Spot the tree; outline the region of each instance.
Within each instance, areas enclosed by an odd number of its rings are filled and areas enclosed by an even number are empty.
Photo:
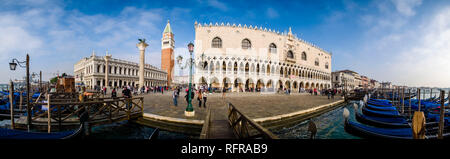
[[[56,83],[58,79],[59,76],[55,76],[57,77],[54,77],[50,79],[50,83]],[[68,74],[64,73],[59,77],[66,77],[67,75]]]

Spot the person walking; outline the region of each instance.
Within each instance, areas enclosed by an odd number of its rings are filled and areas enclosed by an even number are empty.
[[[223,86],[222,95],[222,99],[226,98],[225,97],[226,88],[224,87]]]
[[[130,109],[131,107],[131,96],[132,98],[131,92],[126,86],[122,92],[123,96],[123,97],[127,98],[126,100],[127,104],[126,102],[127,109]]]
[[[208,93],[205,89],[202,94],[203,98],[203,104],[204,108],[206,108],[206,104]]]
[[[187,87],[186,91],[185,100],[186,98],[186,103],[189,103],[189,90]],[[191,102],[192,100],[193,99],[194,99],[195,94],[193,90],[191,90]]]
[[[111,98],[116,98],[117,96],[116,88],[113,88],[111,95]]]
[[[173,97],[173,101],[175,106],[177,106],[177,100],[179,95],[178,94],[178,90],[174,89],[172,97]]]
[[[329,89],[327,89],[325,93],[328,97],[329,100],[331,95],[331,90]]]
[[[337,90],[335,89],[331,90],[330,91],[331,95],[331,99],[334,99],[334,95],[336,95]]]
[[[198,106],[201,107],[202,103],[202,97],[203,99],[202,95],[202,91],[203,90],[199,89],[197,95],[197,99],[199,103]]]

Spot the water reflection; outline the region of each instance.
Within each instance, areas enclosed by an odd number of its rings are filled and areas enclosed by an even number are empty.
[[[348,133],[344,130],[344,126],[343,109],[345,107],[350,111],[350,115],[349,119],[354,120],[354,110],[353,105],[354,101],[347,104],[325,113],[302,122],[294,126],[282,129],[275,132],[274,133],[283,139],[309,139],[311,134],[307,131],[308,129],[308,124],[311,119],[316,125],[317,129],[316,139],[360,139],[360,137],[354,136]]]

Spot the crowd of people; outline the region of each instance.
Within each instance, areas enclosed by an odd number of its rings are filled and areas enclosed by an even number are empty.
[[[140,88],[133,86],[126,85],[128,86],[117,87],[113,87],[111,93],[111,97],[113,98],[117,97],[117,93],[118,89],[122,89],[122,96],[130,99],[133,95],[153,93],[159,93],[164,94],[164,91],[172,90],[172,97],[174,106],[178,106],[178,99],[182,90],[185,89],[185,95],[184,97],[187,103],[189,102],[189,97],[191,101],[195,99],[198,101],[198,107],[202,107],[206,108],[206,103],[208,98],[208,94],[215,92],[218,90],[218,88],[212,88],[205,85],[200,86],[196,87],[194,86],[191,92],[190,97],[188,93],[189,89],[184,87],[178,86],[174,87],[162,86],[144,86]],[[309,93],[312,95],[321,95],[328,96],[328,99],[334,99],[334,96],[342,90],[332,89],[328,89],[318,90],[317,88],[307,89],[302,88],[298,91],[301,93]],[[102,94],[106,95],[108,91],[107,87],[100,88],[99,86],[95,86],[94,89],[95,90],[102,93]],[[222,93],[222,99],[224,99],[226,92],[230,91],[230,88],[223,87],[219,88],[220,92]],[[283,92],[285,94],[290,95],[292,90],[288,88],[284,88],[279,90],[279,92]],[[259,91],[257,90],[247,90],[250,91]],[[127,108],[129,105],[127,103]]]
[[[189,103],[189,99],[192,101],[195,97],[197,95],[198,106],[206,108],[206,104],[208,95],[208,93],[211,93],[211,89],[206,87],[207,86],[203,86],[198,89],[193,88],[190,95],[189,94],[189,90],[187,87],[185,90],[186,94],[184,97],[187,103]],[[182,87],[181,87],[178,86],[172,89],[173,91],[172,96],[174,104],[176,107],[178,104],[178,98],[179,98]]]

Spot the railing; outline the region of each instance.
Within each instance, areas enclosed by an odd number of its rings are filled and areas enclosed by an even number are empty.
[[[278,137],[265,128],[261,126],[245,115],[235,108],[235,106],[230,103],[228,103],[228,120],[233,131],[236,137],[240,139],[249,138],[257,138],[261,137],[265,139],[278,139]]]
[[[32,103],[32,107],[35,111],[32,115],[32,122],[43,122],[47,121],[49,126],[49,132],[51,128],[51,122],[57,122],[60,129],[62,124],[66,122],[71,123],[79,123],[80,119],[80,114],[87,111],[88,117],[87,121],[92,122],[109,120],[111,122],[118,118],[125,118],[128,120],[133,116],[138,115],[142,115],[143,111],[143,106],[144,98],[142,97],[126,98],[122,97],[116,98],[104,98],[92,99],[84,102],[74,101],[73,99],[64,101],[59,100],[53,101],[50,95],[48,93],[47,97],[47,101],[39,101]],[[47,107],[47,109],[42,109],[42,107]]]

